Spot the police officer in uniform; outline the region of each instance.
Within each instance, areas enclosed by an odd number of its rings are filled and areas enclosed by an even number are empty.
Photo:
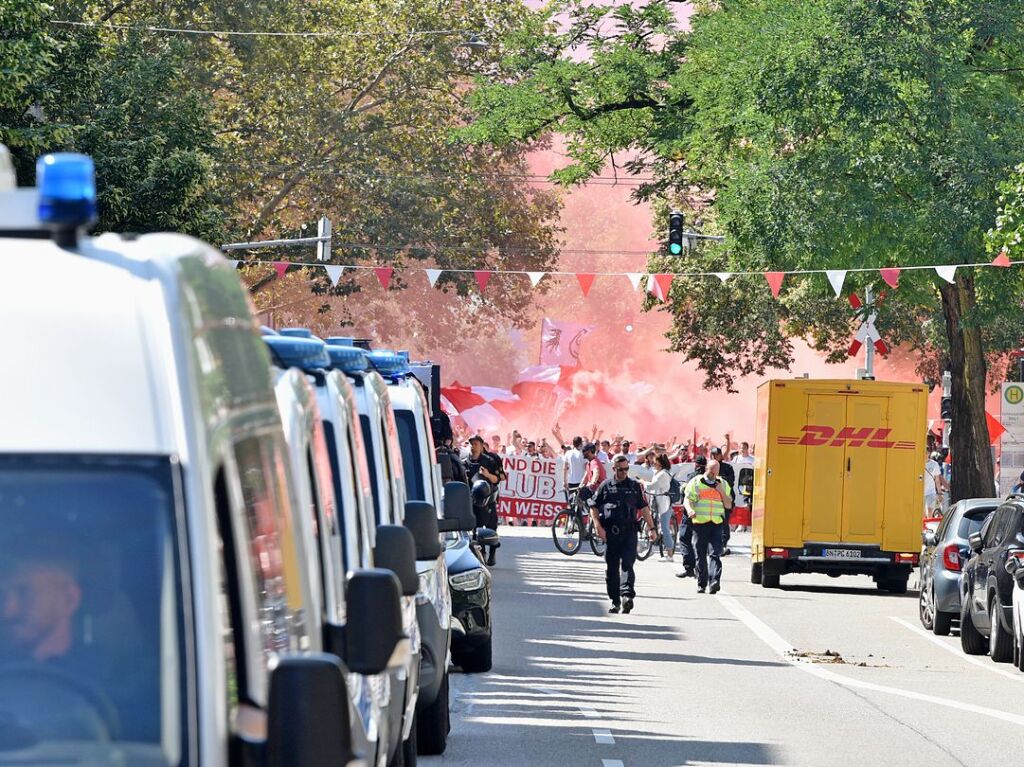
[[[599,537],[608,544],[605,556],[607,593],[612,602],[611,613],[630,613],[635,597],[635,576],[634,567],[636,556],[637,530],[637,512],[642,513],[649,529],[651,539],[655,540],[658,534],[640,483],[628,477],[629,461],[627,455],[619,454],[612,459],[613,477],[604,481],[590,500],[591,514]],[[620,567],[625,576],[624,582],[620,582]]]
[[[721,570],[721,557],[723,545],[723,530],[728,510],[732,509],[732,491],[728,483],[719,476],[719,462],[710,460],[704,473],[691,479],[687,484],[684,494],[684,507],[693,524],[696,541],[696,558],[698,586],[698,593],[704,593],[707,589],[713,595],[720,590]]]
[[[478,435],[474,435],[470,440],[470,455],[466,458],[465,469],[471,484],[478,479],[486,480],[489,484],[491,492],[486,508],[486,513],[478,516],[478,525],[496,530],[498,525],[497,506],[499,484],[504,476],[504,472],[500,457],[487,451],[484,439]],[[491,566],[495,564],[496,547],[489,547],[489,552],[487,556],[487,564]]]

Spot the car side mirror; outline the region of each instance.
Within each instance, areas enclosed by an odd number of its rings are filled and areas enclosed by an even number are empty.
[[[416,553],[414,540],[411,532],[406,527],[395,525],[379,525],[376,532],[376,544],[374,550],[374,561],[376,566],[392,571],[398,579],[402,596],[415,596],[418,590],[419,580],[416,568]]]
[[[346,646],[345,661],[350,671],[364,675],[373,675],[406,665],[411,654],[411,642],[404,632],[400,599],[400,587],[397,577],[390,570],[375,568],[355,571],[348,579],[346,598],[347,620],[345,630]]]
[[[476,539],[478,544],[484,546],[499,548],[501,544],[499,536],[497,532],[489,528],[482,527],[477,529],[476,534]]]
[[[265,763],[267,767],[287,767],[298,764],[314,767],[337,767],[355,760],[350,735],[349,700],[343,668],[338,658],[328,654],[307,654],[280,658],[270,676]]]
[[[1004,567],[1005,571],[1011,576],[1016,576],[1020,569],[1020,564],[1016,557],[1011,554],[1011,555],[1007,557]]]
[[[983,547],[982,537],[980,533],[976,531],[970,534],[968,539],[971,550],[976,553],[981,551]]]
[[[934,531],[924,531],[922,534],[922,538],[923,542],[926,547],[933,547],[937,545],[937,539],[936,535]]]
[[[434,505],[424,501],[408,501],[405,506],[405,526],[412,533],[415,545],[415,560],[436,560],[442,552],[438,522]]]
[[[445,484],[443,502],[444,519],[439,523],[440,532],[472,531],[476,526],[476,520],[473,510],[470,490],[467,484],[462,482],[450,482]]]

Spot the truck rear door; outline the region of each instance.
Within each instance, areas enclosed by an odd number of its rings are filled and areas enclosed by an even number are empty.
[[[886,432],[889,422],[889,398],[852,395],[846,397],[846,427],[836,435],[843,443],[836,452],[842,454],[845,461],[845,478],[842,496],[842,541],[869,544],[881,544],[885,502],[885,483],[888,436]]]
[[[803,541],[839,542],[842,528],[845,457],[843,450],[832,447],[833,437],[845,427],[847,418],[847,397],[837,394],[812,394],[807,395],[807,416],[800,443],[805,446]]]

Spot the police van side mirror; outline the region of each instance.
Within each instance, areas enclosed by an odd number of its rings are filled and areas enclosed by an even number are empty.
[[[376,532],[376,545],[374,549],[374,560],[377,567],[392,571],[398,579],[402,596],[416,596],[419,585],[419,579],[416,567],[416,551],[412,533],[404,527],[395,525],[379,525]]]
[[[271,673],[267,724],[266,767],[288,767],[299,764],[309,767],[336,767],[347,764],[357,757],[352,750],[348,697],[343,668],[337,657],[325,653],[281,658]]]
[[[450,482],[445,484],[443,503],[444,519],[439,522],[439,528],[441,532],[472,531],[476,526],[476,519],[472,509],[472,503],[470,490],[467,484],[462,482]]]
[[[349,669],[358,674],[373,675],[408,664],[412,644],[403,629],[399,581],[390,570],[375,568],[355,571],[348,579],[346,598],[347,612],[345,661]]]
[[[415,560],[436,560],[442,552],[438,522],[434,505],[424,501],[408,501],[405,505],[405,526],[413,535],[415,546]]]

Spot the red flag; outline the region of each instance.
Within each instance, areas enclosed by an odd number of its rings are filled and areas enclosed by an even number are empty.
[[[582,291],[584,297],[586,298],[595,279],[595,275],[591,273],[577,273],[576,276]]]
[[[492,273],[486,270],[477,270],[473,272],[481,294],[484,291]]]
[[[1000,438],[1001,435],[1007,431],[1000,421],[998,420],[986,411],[986,420],[991,444]]]
[[[282,262],[278,261],[273,263],[273,267],[276,273],[278,278],[283,278],[290,264],[287,262]]]
[[[848,300],[853,309],[859,309],[862,307],[862,303],[858,296],[854,293],[849,293]]]
[[[674,274],[656,274],[654,277],[654,281],[658,291],[659,291],[661,300],[667,300],[669,295],[669,291],[674,278]]]
[[[1007,253],[1005,249],[1000,251],[999,255],[991,262],[993,266],[1002,267],[1009,267],[1012,265]]]
[[[894,289],[898,288],[899,284],[899,277],[901,272],[901,268],[883,268],[879,270],[884,281]]]
[[[377,277],[383,289],[388,290],[389,286],[394,270],[392,267],[375,267],[373,270]]]
[[[785,274],[784,272],[766,272],[764,275],[771,289],[773,297],[777,298],[779,294]]]

